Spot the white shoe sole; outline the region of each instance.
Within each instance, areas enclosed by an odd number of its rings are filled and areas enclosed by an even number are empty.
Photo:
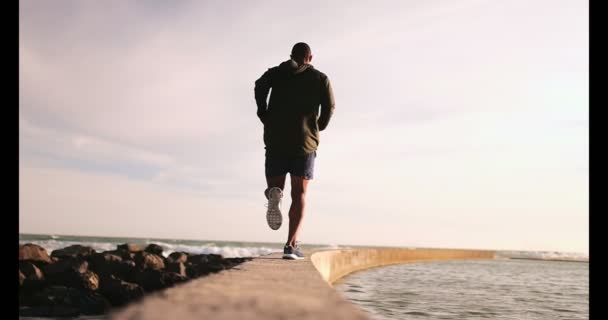
[[[268,225],[272,230],[278,230],[282,224],[282,215],[279,207],[280,195],[278,195],[276,190],[272,190],[269,192],[270,196],[266,217]],[[273,199],[273,197],[279,197],[279,199]]]
[[[296,260],[301,260],[305,258],[303,257],[298,257],[297,255],[293,254],[283,254],[283,259]]]

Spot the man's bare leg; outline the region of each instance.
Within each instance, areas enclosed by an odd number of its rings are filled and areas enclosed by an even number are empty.
[[[289,230],[288,237],[286,245],[291,245],[289,246],[295,247],[295,243],[301,224],[305,207],[305,197],[308,183],[310,180],[303,177],[291,176],[291,193],[292,201],[289,212]]]

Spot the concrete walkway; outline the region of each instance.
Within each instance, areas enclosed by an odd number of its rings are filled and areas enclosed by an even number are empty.
[[[312,319],[318,320],[329,319],[369,319],[367,313],[347,300],[331,287],[331,283],[351,272],[384,265],[421,261],[475,259],[494,259],[494,251],[435,249],[355,249],[306,252],[306,259],[295,261],[282,259],[279,253],[256,258],[231,269],[190,281],[185,283],[145,297],[142,301],[128,306],[111,314],[111,319],[121,320],[132,319],[178,319],[183,320],[222,319]]]
[[[230,319],[319,319],[369,319],[365,312],[346,300],[325,281],[310,261],[310,252],[305,252],[307,259],[295,261],[282,259],[279,253],[256,258],[231,269],[197,279],[146,297],[142,302],[131,305],[113,315],[111,319],[182,319],[213,319],[217,320]]]

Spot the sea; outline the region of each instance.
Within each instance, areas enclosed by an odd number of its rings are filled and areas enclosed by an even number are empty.
[[[589,258],[587,254],[550,251],[517,251],[499,250],[495,260],[462,261],[420,262],[388,266],[359,271],[346,276],[333,284],[334,288],[348,300],[362,308],[375,320],[402,319],[516,319],[589,319]],[[218,254],[224,257],[256,257],[282,251],[283,243],[140,238],[80,236],[40,234],[19,234],[19,244],[32,243],[42,246],[49,252],[75,244],[89,246],[98,251],[114,250],[118,244],[133,243],[144,246],[153,243],[162,246],[164,257],[176,251],[198,254]],[[300,244],[304,250],[321,249],[377,248],[370,246],[331,244]],[[104,316],[80,316],[78,320],[108,319]],[[20,317],[21,320],[50,319],[46,318]]]

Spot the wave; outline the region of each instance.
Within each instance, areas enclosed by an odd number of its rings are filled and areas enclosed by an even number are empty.
[[[496,256],[507,258],[518,258],[546,260],[559,260],[582,261],[588,261],[589,257],[587,254],[570,252],[546,251],[499,251]]]
[[[146,241],[147,244],[155,243],[163,248],[163,256],[167,257],[170,253],[178,251],[193,254],[218,254],[225,258],[248,257],[254,257],[266,255],[277,252],[282,252],[279,249],[266,247],[227,246],[223,246],[212,243],[201,245],[173,244],[155,241]],[[20,240],[20,244],[31,243],[41,246],[50,253],[55,250],[67,247],[68,246],[78,244],[90,247],[99,252],[112,250],[116,249],[117,243],[101,242],[71,241],[64,241],[52,239],[50,240]]]

